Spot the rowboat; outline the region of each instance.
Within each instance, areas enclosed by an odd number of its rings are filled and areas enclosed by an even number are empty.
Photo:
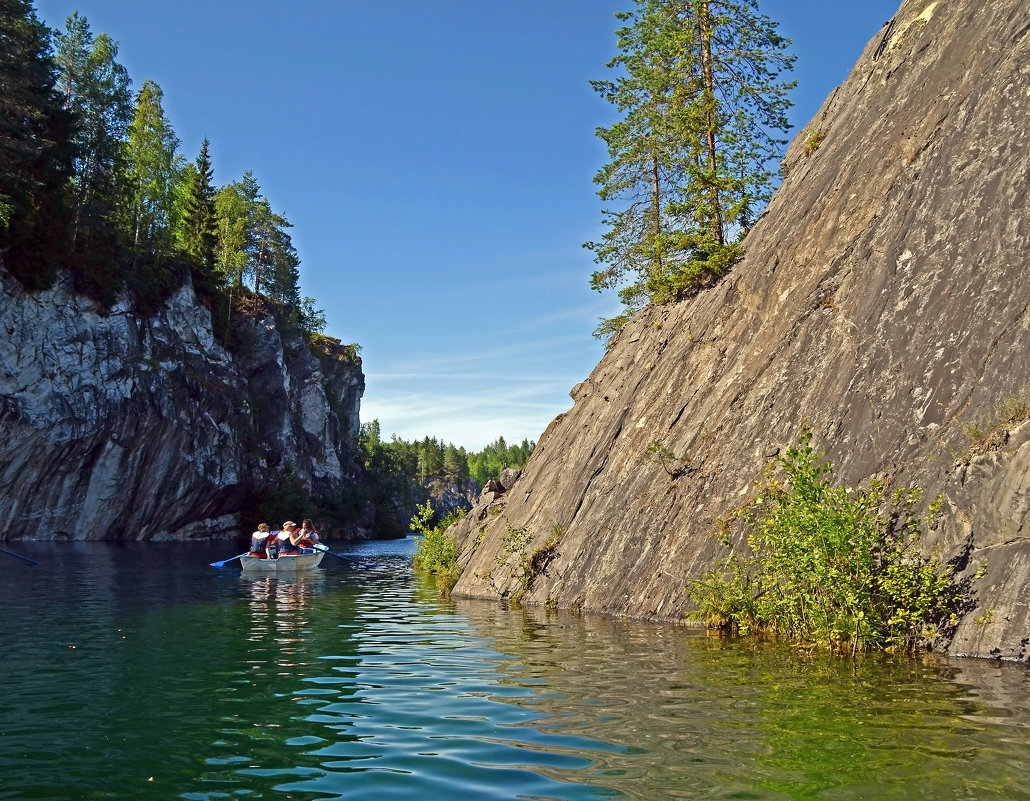
[[[244,571],[256,574],[274,574],[285,573],[290,574],[308,571],[316,569],[324,556],[325,551],[317,550],[311,553],[284,554],[275,559],[261,558],[248,554],[240,557],[241,564]]]

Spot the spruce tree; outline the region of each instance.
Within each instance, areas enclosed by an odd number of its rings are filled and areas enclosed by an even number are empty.
[[[218,230],[214,187],[212,183],[213,169],[209,152],[209,140],[205,137],[200,151],[191,170],[181,225],[182,229],[182,246],[192,265],[200,274],[205,283],[213,282],[215,278],[216,251]]]
[[[791,68],[794,58],[786,53],[789,41],[776,33],[776,24],[758,12],[756,0],[635,0],[635,8],[615,15],[625,24],[616,31],[618,53],[608,64],[617,77],[591,82],[595,90],[618,109],[620,120],[596,131],[608,147],[610,161],[594,176],[603,202],[617,201],[619,208],[603,210],[604,233],[601,241],[585,243],[601,267],[592,274],[591,285],[598,290],[617,288],[627,314],[602,323],[597,332],[603,336],[613,333],[630,314],[645,304],[670,302],[687,295],[724,274],[741,253],[741,242],[775,186],[770,166],[786,141],[779,137],[789,128],[787,91],[794,85],[778,80],[782,71]]]
[[[70,117],[63,111],[59,93],[55,89],[55,71],[50,55],[50,31],[37,19],[30,0],[0,0],[0,261],[29,288],[48,286],[63,261],[69,229],[69,216],[63,189],[71,170]]]

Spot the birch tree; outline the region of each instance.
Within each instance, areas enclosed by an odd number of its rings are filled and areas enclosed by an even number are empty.
[[[133,262],[136,267],[144,257],[153,262],[170,251],[172,214],[177,174],[181,167],[176,151],[179,143],[162,107],[163,92],[155,82],[147,79],[138,94],[133,119],[127,131],[126,156],[126,177],[129,193],[125,216],[134,256]]]
[[[105,33],[94,37],[86,19],[76,12],[67,18],[65,30],[56,35],[55,61],[58,69],[58,83],[66,109],[74,115],[75,176],[73,182],[73,221],[72,242],[75,247],[82,235],[88,243],[91,238],[106,236],[112,215],[126,189],[120,182],[124,175],[122,162],[124,141],[133,116],[131,81],[125,68],[117,63],[118,44]]]

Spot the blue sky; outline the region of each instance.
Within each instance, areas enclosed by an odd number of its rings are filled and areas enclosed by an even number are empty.
[[[613,121],[611,109],[591,90],[588,80],[607,77],[606,62],[614,53],[615,12],[629,7],[629,0],[391,0],[374,4],[347,0],[204,0],[161,3],[136,0],[35,0],[37,14],[57,29],[75,9],[87,18],[94,33],[107,32],[120,44],[119,58],[138,89],[148,77],[160,85],[185,158],[193,161],[205,136],[210,139],[216,184],[228,184],[250,168],[276,211],[287,215],[302,262],[302,291],[327,313],[327,334],[361,345],[367,385],[361,420],[379,419],[384,434],[419,440],[427,434],[475,450],[498,438],[535,440],[554,416],[570,407],[568,393],[599,361],[603,349],[591,335],[599,319],[619,310],[615,298],[590,291],[591,255],[580,244],[600,236],[600,205],[591,179],[606,157],[594,130]],[[759,4],[789,38],[796,56],[793,124],[802,126],[850,71],[862,49],[898,8],[899,0],[765,0]]]

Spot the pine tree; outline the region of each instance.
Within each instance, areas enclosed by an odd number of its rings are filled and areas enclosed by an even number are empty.
[[[598,290],[617,288],[628,313],[599,326],[599,335],[611,334],[632,312],[649,302],[663,303],[679,299],[725,273],[742,252],[740,244],[775,185],[770,167],[786,140],[778,137],[789,128],[787,91],[794,85],[777,80],[782,70],[791,68],[794,58],[785,52],[790,43],[776,32],[776,24],[758,12],[756,0],[635,0],[635,9],[615,15],[625,24],[617,30],[619,52],[607,65],[618,73],[615,79],[591,82],[597,92],[616,107],[622,117],[612,125],[596,130],[608,147],[610,161],[595,176],[602,201],[620,201],[622,208],[602,212],[606,230],[600,242],[586,242],[600,268],[592,274],[591,285]]]

